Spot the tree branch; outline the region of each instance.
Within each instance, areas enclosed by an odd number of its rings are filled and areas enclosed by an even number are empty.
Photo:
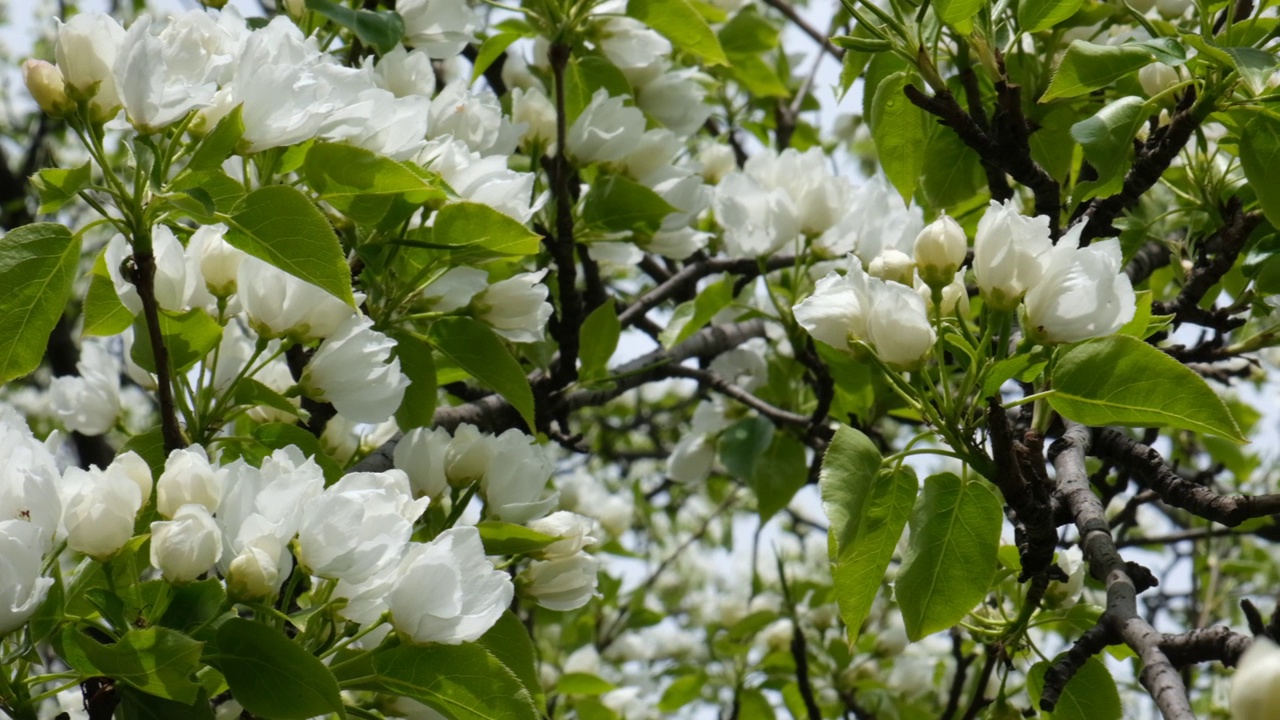
[[[1085,650],[1115,635],[1137,653],[1143,665],[1139,679],[1167,720],[1194,720],[1182,678],[1161,647],[1164,637],[1138,614],[1136,599],[1141,587],[1155,580],[1148,574],[1144,577],[1139,566],[1124,561],[1114,543],[1100,499],[1093,493],[1085,467],[1085,457],[1090,448],[1091,436],[1090,428],[1065,420],[1066,431],[1049,451],[1056,470],[1059,489],[1073,514],[1080,537],[1080,543],[1093,575],[1105,582],[1108,603],[1098,625],[1107,629],[1094,631]],[[1070,677],[1064,673],[1053,675],[1058,693]],[[1051,687],[1047,673],[1045,688]],[[1045,706],[1042,698],[1042,709],[1052,710]]]
[[[649,382],[669,377],[669,367],[692,357],[713,356],[739,345],[749,339],[765,335],[765,321],[759,318],[728,326],[714,326],[703,329],[690,338],[666,351],[655,351],[615,368],[611,381],[612,387],[596,390],[578,390],[563,396],[549,398],[557,412],[605,404],[626,392]],[[467,404],[437,409],[433,419],[433,426],[452,431],[464,423],[471,424],[486,432],[497,433],[505,429],[524,426],[521,417],[506,400],[495,394]],[[403,434],[398,434],[351,468],[349,472],[381,472],[393,467],[393,451]]]
[[[178,421],[169,356],[160,325],[158,304],[155,295],[155,285],[156,264],[149,234],[147,229],[136,235],[132,258],[134,267],[130,278],[137,290],[141,303],[156,370],[157,388],[162,433],[166,455],[177,449],[186,447],[187,443]]]
[[[1135,440],[1112,428],[1094,429],[1092,440],[1096,454],[1133,473],[1170,505],[1187,510],[1199,516],[1233,528],[1249,519],[1280,513],[1280,494],[1252,496],[1224,496],[1180,476],[1171,469],[1156,450]]]

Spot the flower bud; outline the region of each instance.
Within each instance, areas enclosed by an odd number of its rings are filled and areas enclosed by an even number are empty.
[[[1275,709],[1280,706],[1280,647],[1266,637],[1257,637],[1250,648],[1241,656],[1231,684],[1230,697],[1231,712],[1233,720],[1268,720],[1274,717]]]
[[[940,288],[950,284],[964,259],[968,244],[966,235],[958,223],[947,215],[943,215],[919,232],[914,245],[914,256],[917,270],[925,283],[932,288]]]
[[[700,174],[708,184],[716,184],[725,176],[737,169],[737,162],[733,150],[728,145],[717,143],[705,145],[697,154],[697,160],[701,167]]]
[[[171,521],[153,522],[150,554],[151,564],[160,570],[164,577],[172,583],[185,583],[193,581],[212,568],[221,556],[223,549],[221,532],[207,509],[200,504],[188,504],[180,507]]]
[[[444,468],[449,485],[455,488],[462,489],[483,478],[488,469],[490,461],[494,453],[493,437],[482,433],[474,426],[464,423],[457,427],[445,455]]]
[[[1160,62],[1154,62],[1139,69],[1138,78],[1144,92],[1150,97],[1157,95],[1178,84],[1180,78],[1177,69]]]
[[[279,548],[262,547],[266,544],[278,544],[275,538],[269,535],[263,535],[251,544],[244,547],[230,564],[226,577],[228,593],[231,598],[242,601],[262,599],[272,596],[277,590],[282,580],[276,558],[280,556]]]
[[[441,498],[447,493],[449,486],[445,471],[445,457],[452,439],[444,428],[429,429],[423,428],[416,428],[405,433],[395,447],[393,458],[395,467],[407,473],[415,497]]]
[[[547,609],[563,611],[581,608],[596,594],[598,559],[585,553],[579,553],[570,557],[544,561],[534,561],[527,569],[520,573],[523,589],[537,604]]]
[[[871,262],[868,269],[868,274],[879,279],[910,286],[915,271],[914,262],[911,257],[896,249],[889,248],[881,251]]]
[[[531,521],[526,524],[531,530],[561,539],[543,549],[539,555],[544,559],[552,559],[572,556],[598,540],[591,534],[595,531],[596,523],[592,519],[567,511],[558,511],[542,519]]]
[[[65,117],[74,107],[74,103],[67,96],[65,82],[62,75],[56,67],[46,61],[35,59],[27,59],[22,66],[23,79],[32,97],[43,111],[52,117],[59,118]]]
[[[74,16],[68,21],[58,25],[55,53],[58,67],[64,77],[68,94],[81,100],[89,100],[94,121],[104,122],[114,116],[121,106],[113,71],[116,58],[124,41],[126,32],[114,18],[102,12],[86,12]]]
[[[223,476],[216,472],[209,462],[204,447],[196,446],[175,450],[166,459],[165,468],[156,484],[157,510],[163,517],[170,518],[184,505],[195,504],[203,506],[210,512],[216,512],[223,494]]]

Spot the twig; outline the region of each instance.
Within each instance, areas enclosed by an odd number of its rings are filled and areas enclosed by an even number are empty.
[[[827,52],[838,60],[843,60],[844,51],[832,43],[825,34],[809,23],[788,3],[784,0],[765,0],[766,4],[782,13],[802,31],[817,43]]]
[[[132,278],[141,302],[148,335],[152,348],[157,380],[157,390],[164,447],[166,455],[174,450],[186,447],[187,443],[178,421],[168,352],[160,325],[158,304],[155,295],[155,285],[156,264],[148,229],[135,235]]]
[[[557,267],[558,307],[552,330],[559,347],[559,361],[551,374],[553,382],[557,387],[564,387],[577,379],[577,363],[579,347],[579,331],[582,321],[582,300],[576,285],[576,271],[571,170],[567,155],[567,128],[568,120],[566,108],[565,73],[571,50],[569,46],[556,43],[549,48],[549,58],[554,78],[555,96],[557,146],[559,150],[552,160],[552,192],[555,202],[555,236],[547,238],[547,245]]]
[[[721,272],[751,276],[758,275],[761,270],[761,261],[766,272],[794,266],[796,259],[792,256],[778,255],[760,261],[755,258],[716,258],[699,260],[689,264],[635,300],[619,314],[619,322],[624,328],[636,323],[649,310],[667,300],[694,289],[700,279]]]

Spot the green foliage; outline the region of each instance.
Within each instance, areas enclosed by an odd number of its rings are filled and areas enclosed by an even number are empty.
[[[397,45],[405,34],[405,25],[403,20],[395,11],[373,11],[365,9],[354,10],[329,0],[305,0],[307,9],[317,12],[338,24],[353,31],[360,41],[381,53],[389,52]]]
[[[431,201],[440,201],[446,198],[440,180],[428,172],[407,163],[400,163],[367,150],[350,145],[338,143],[317,142],[307,151],[302,169],[308,184],[320,198],[359,223],[374,224],[381,222],[393,208],[395,201],[401,200],[413,207]]]
[[[607,364],[617,348],[621,332],[616,306],[612,301],[606,301],[590,313],[584,321],[581,330],[581,342],[579,357],[582,365],[580,375],[584,379],[601,378],[607,376]]]
[[[531,696],[518,677],[492,654],[479,644],[465,643],[460,645],[399,646],[380,650],[372,655],[373,676],[361,678],[362,684],[381,688],[394,694],[415,699],[456,720],[534,720],[538,715]]]
[[[1251,188],[1256,192],[1259,203],[1269,222],[1274,226],[1280,227],[1280,118],[1269,112],[1257,112],[1254,117],[1245,127],[1240,139],[1240,161]]]
[[[881,454],[864,434],[846,426],[840,426],[823,459],[819,483],[825,512],[830,522],[829,547],[833,580],[840,613],[848,631],[850,643],[856,642],[864,621],[869,617],[874,599],[916,498],[917,484],[914,472],[908,467],[881,470]]]
[[[517,221],[484,204],[469,202],[458,202],[447,205],[438,212],[432,232],[432,242],[450,247],[459,256],[481,255],[512,256],[530,255],[537,252],[541,238]]]
[[[514,555],[535,553],[556,542],[558,538],[541,533],[517,524],[494,520],[485,520],[476,524],[487,555]]]
[[[81,166],[73,168],[48,168],[38,171],[31,179],[31,184],[37,191],[40,201],[38,212],[43,215],[55,213],[68,203],[76,199],[79,193],[87,188],[91,182],[91,164],[87,162]]]
[[[67,304],[76,274],[80,251],[80,239],[63,226],[51,223],[27,224],[0,237],[0,284],[5,290],[0,299],[0,383],[31,373],[40,363],[47,340]]]
[[[332,228],[324,216],[306,196],[292,186],[270,185],[258,189],[239,200],[230,216],[221,219],[230,227],[224,238],[228,243],[297,277],[318,286],[354,307],[349,269],[342,249]]]
[[[629,0],[626,11],[627,15],[646,24],[669,39],[674,47],[697,56],[710,65],[728,65],[728,60],[715,34],[706,21],[688,0]]]
[[[264,625],[239,618],[232,618],[221,624],[217,633],[215,661],[237,701],[251,714],[275,720],[300,720],[333,712],[345,717],[337,681],[327,667],[316,657],[278,632]]]
[[[519,413],[530,428],[534,427],[534,403],[532,391],[524,372],[496,334],[489,327],[468,318],[445,318],[432,324],[429,335],[432,346],[477,380],[501,394]]]
[[[87,668],[79,663],[72,665],[81,673],[110,676],[150,695],[188,705],[195,703],[200,687],[190,678],[201,665],[201,655],[204,645],[179,632],[161,627],[131,630],[123,635],[117,643],[105,645],[68,626],[62,643],[73,642],[83,655],[77,656],[72,652],[68,660],[75,658],[88,662]]]
[[[612,233],[623,232],[653,233],[658,230],[666,216],[677,210],[651,189],[620,175],[610,175],[595,184],[587,195],[583,205],[582,219],[589,229]]]
[[[1168,47],[1155,41],[1148,43],[1130,43],[1122,45],[1099,45],[1080,40],[1071,43],[1040,102],[1048,102],[1055,99],[1077,97],[1109,86],[1125,76],[1156,60],[1177,62],[1178,46]]]
[[[1066,684],[1053,712],[1040,714],[1048,720],[1118,720],[1123,716],[1121,703],[1115,681],[1103,663],[1096,657],[1090,657]],[[1027,675],[1028,690],[1033,702],[1038,705],[1043,690],[1045,673],[1050,666],[1048,662],[1039,662],[1032,666]]]
[[[1047,399],[1053,408],[1067,418],[1092,426],[1119,425],[1135,427],[1168,427],[1209,433],[1240,442],[1246,441],[1224,403],[1199,375],[1161,351],[1131,336],[1115,335],[1079,343],[1057,357],[1050,379],[1054,393]]]
[[[923,492],[911,515],[910,545],[894,586],[909,640],[915,640],[952,626],[961,620],[985,597],[996,571],[996,556],[1003,517],[1002,502],[991,486],[980,480],[965,481],[953,474],[945,473],[926,478]]]
[[[168,351],[170,368],[175,372],[182,372],[191,368],[218,344],[222,337],[222,327],[205,310],[195,308],[182,312],[158,309],[161,336]],[[150,334],[144,317],[141,313],[133,322],[134,340],[131,350],[131,357],[134,363],[148,372],[156,373],[156,364]]]
[[[870,113],[870,126],[882,167],[886,176],[907,202],[911,200],[926,164],[926,152],[935,124],[929,115],[909,101],[903,89],[914,81],[910,73],[896,72],[883,79],[876,87]]]

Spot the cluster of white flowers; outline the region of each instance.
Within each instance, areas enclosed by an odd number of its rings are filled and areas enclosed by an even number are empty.
[[[532,438],[517,430],[509,430],[497,436],[482,433],[472,425],[463,424],[451,435],[447,430],[418,428],[404,434],[394,450],[394,466],[407,473],[415,495],[443,500],[452,488],[459,491],[478,483],[479,496],[484,500],[487,517],[505,522],[524,524],[534,531],[559,539],[539,552],[535,561],[518,576],[521,587],[535,602],[552,610],[566,610],[581,607],[595,595],[598,561],[584,550],[595,543],[595,523],[582,515],[563,511],[547,514],[559,502],[559,494],[546,488],[554,466],[545,449],[533,443]]]
[[[1079,248],[1080,224],[1063,234],[1056,245],[1051,241],[1047,217],[1023,217],[1009,201],[1002,205],[993,201],[978,225],[973,246],[974,279],[988,308],[1008,312],[1022,304],[1024,329],[1030,339],[1042,344],[1068,343],[1112,334],[1134,316],[1135,294],[1122,266],[1119,242],[1113,237]],[[957,222],[945,216],[921,230],[908,251],[883,247],[864,271],[862,256],[851,256],[847,273],[833,271],[818,281],[813,293],[792,308],[797,321],[818,341],[846,351],[855,340],[868,343],[887,364],[902,369],[917,369],[932,349],[936,336],[931,320],[934,301],[940,299],[943,316],[965,316],[969,310],[962,265],[969,244]]]

